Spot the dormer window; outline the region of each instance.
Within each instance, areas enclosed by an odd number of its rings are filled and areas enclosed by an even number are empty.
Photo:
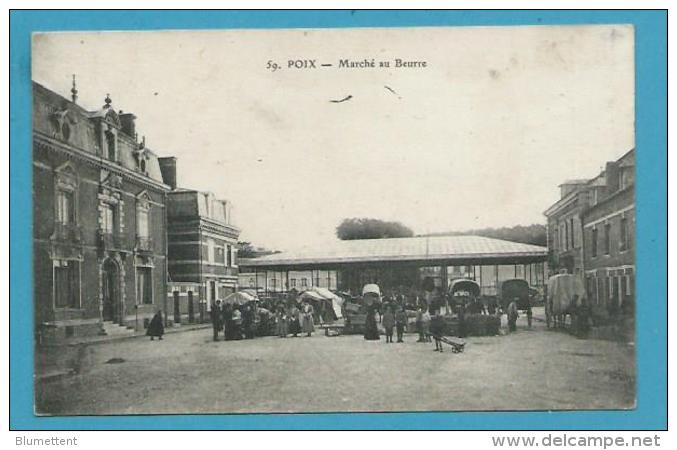
[[[117,151],[116,147],[117,141],[115,133],[109,130],[105,132],[106,144],[106,158],[112,161],[117,161]]]
[[[51,125],[53,132],[53,136],[60,139],[64,141],[69,141],[71,136],[71,128],[70,124],[73,123],[73,120],[69,113],[68,109],[64,109],[53,113],[51,119]]]
[[[71,133],[71,131],[70,127],[67,123],[63,123],[61,126],[61,134],[64,141],[69,141]]]

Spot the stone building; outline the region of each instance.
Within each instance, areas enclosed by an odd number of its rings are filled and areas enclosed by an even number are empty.
[[[590,205],[583,214],[584,247],[584,263],[587,294],[593,308],[599,318],[608,315],[613,316],[623,312],[627,315],[633,315],[635,300],[634,286],[635,282],[635,194],[634,190],[635,170],[635,151],[631,150],[616,161],[608,162],[604,171],[593,181],[595,185],[590,200]]]
[[[33,220],[34,300],[36,332],[39,339],[48,341],[81,336],[130,332],[134,329],[142,330],[157,309],[165,309],[166,291],[166,225],[165,202],[169,186],[164,184],[157,156],[137,137],[134,114],[114,111],[109,95],[100,109],[90,111],[77,104],[77,91],[74,83],[70,100],[33,82]]]
[[[554,272],[564,268],[569,273],[577,273],[585,277],[587,295],[597,317],[616,314],[622,310],[630,313],[634,308],[635,253],[634,248],[635,222],[635,198],[634,193],[635,153],[634,148],[615,161],[607,162],[604,170],[594,178],[564,183],[561,187],[561,198],[544,213],[548,220],[548,244],[550,264]]]
[[[581,217],[583,212],[588,207],[588,186],[589,180],[571,180],[560,184],[560,199],[544,212],[547,218],[547,244],[549,251],[549,265],[552,270],[556,271],[563,268],[569,273],[582,273],[583,263],[583,251],[581,225],[582,221]]]
[[[237,240],[241,231],[232,223],[232,206],[230,202],[215,198],[212,193],[176,188],[176,164],[172,158],[161,159],[163,171],[168,179],[173,180],[172,191],[168,193],[168,248],[170,281],[167,295],[171,306],[168,312],[173,323],[181,323],[207,320],[211,304],[236,290],[238,283],[237,252]]]

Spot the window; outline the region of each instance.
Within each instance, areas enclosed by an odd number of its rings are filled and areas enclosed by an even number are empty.
[[[597,256],[598,235],[598,231],[597,227],[592,229],[591,246],[591,253],[593,258]]]
[[[152,269],[149,267],[137,267],[137,302],[144,304],[153,304],[152,285]]]
[[[291,285],[292,288],[296,288],[296,281],[298,281],[294,278],[293,277],[290,281]]]
[[[137,211],[137,235],[142,238],[147,238],[150,236],[149,223],[149,210],[144,208],[139,208]]]
[[[569,248],[569,230],[568,221],[565,220],[564,224],[565,244],[565,250],[568,250]]]
[[[250,287],[254,287],[255,286],[255,282],[254,278],[251,278],[250,276],[249,281],[249,285]]]
[[[213,240],[209,239],[207,242],[208,250],[207,255],[208,253],[208,262],[214,262],[215,260],[215,244]]]
[[[226,253],[227,259],[227,266],[230,267],[233,265],[232,256],[232,247],[231,245],[227,245],[227,249]]]
[[[215,247],[215,262],[218,264],[224,264],[225,262],[225,252],[224,247],[223,245],[219,245]]]
[[[301,281],[301,286],[303,287],[307,287],[307,280],[306,278],[302,278]]]
[[[109,160],[113,161],[117,161],[116,144],[116,135],[112,132],[108,131],[105,133],[106,139],[107,155],[106,155]]]
[[[116,215],[116,208],[114,205],[105,203],[103,206],[102,211],[102,230],[106,233],[110,234],[114,233],[115,229]]]
[[[54,260],[54,297],[55,307],[60,308],[80,308],[80,265],[79,261],[67,260]]]
[[[571,243],[571,248],[575,248],[574,228],[574,220],[572,217],[570,220],[570,225],[569,225],[571,237],[570,239]]]
[[[75,223],[75,218],[74,195],[73,191],[58,190],[56,199],[57,207],[56,217],[58,223],[65,224],[71,224]]]
[[[620,222],[620,251],[624,251],[628,249],[628,235],[627,218],[623,217]]]
[[[607,223],[604,227],[605,229],[605,239],[604,244],[605,254],[608,255],[610,254],[610,239],[611,225]]]
[[[625,287],[626,295],[631,296],[629,295],[633,295],[632,282],[632,275],[626,275],[625,278]]]

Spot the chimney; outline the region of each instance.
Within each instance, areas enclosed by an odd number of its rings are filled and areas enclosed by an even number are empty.
[[[123,113],[121,110],[119,116],[122,128],[122,131],[126,134],[131,137],[135,137],[136,133],[135,128],[135,122],[136,116],[131,113]]]
[[[159,157],[158,159],[163,180],[164,183],[170,186],[172,190],[176,190],[177,186],[176,157]]]
[[[605,170],[606,178],[607,192],[609,195],[619,189],[619,173],[618,164],[615,162],[607,162]]]

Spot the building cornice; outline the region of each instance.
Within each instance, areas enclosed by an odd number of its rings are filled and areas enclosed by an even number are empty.
[[[564,197],[559,200],[554,204],[547,209],[543,214],[548,217],[556,213],[562,209],[567,206],[575,200],[580,192],[578,190],[568,194],[568,195]]]
[[[104,158],[90,153],[69,144],[65,144],[37,130],[33,130],[33,134],[36,144],[50,150],[63,152],[67,154],[78,158],[98,168],[102,168],[121,176],[125,179],[165,192],[169,192],[171,190],[170,186],[139,174],[127,168],[112,162]]]

